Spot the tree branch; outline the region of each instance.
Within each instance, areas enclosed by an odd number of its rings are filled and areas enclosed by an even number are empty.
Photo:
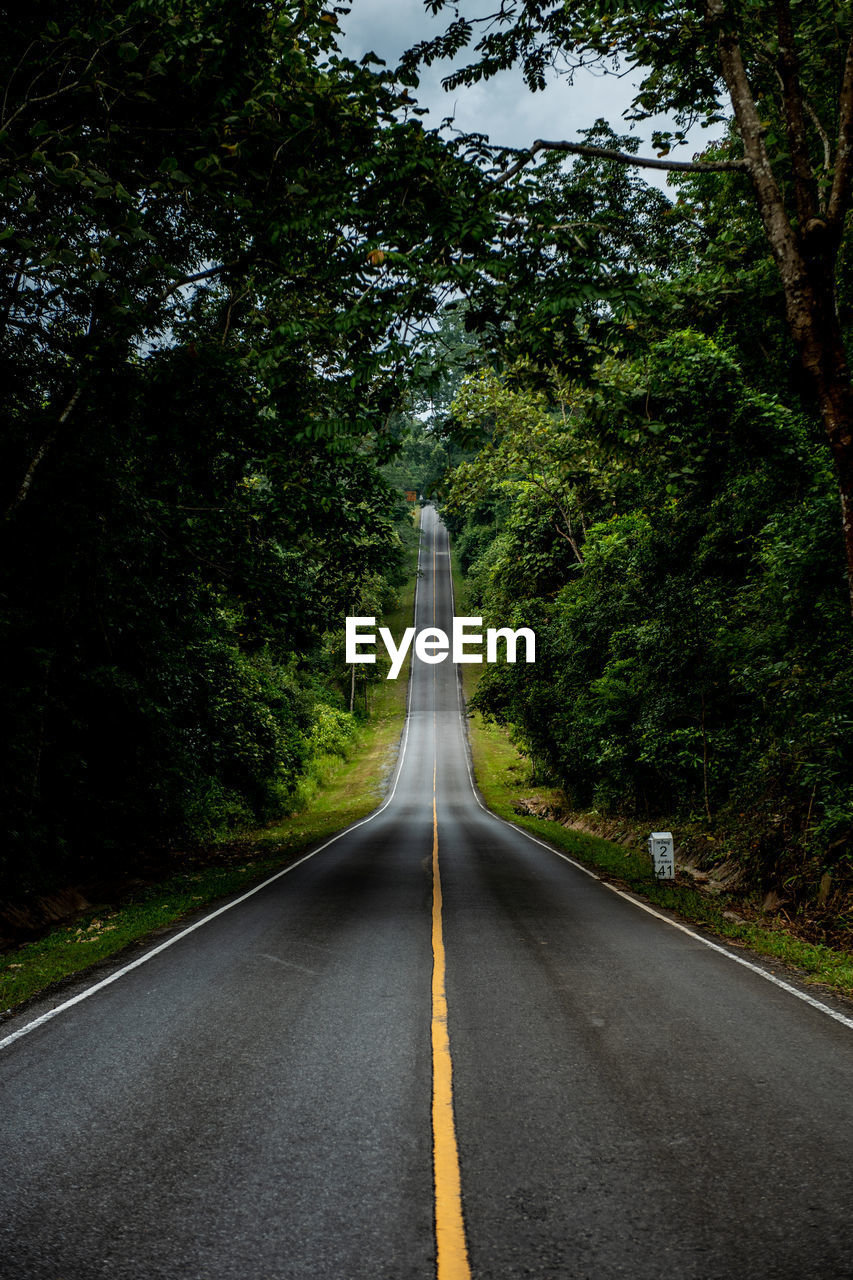
[[[832,162],[831,145],[829,136],[814,108],[805,96],[803,100],[805,110],[811,121],[821,141],[824,155],[824,169],[827,174],[832,171]]]
[[[20,106],[6,120],[5,115],[6,96],[4,96],[3,127],[7,131],[19,115],[33,105],[43,103],[73,91],[80,87],[86,74],[90,71],[98,56],[111,44],[116,43],[130,33],[133,28],[127,27],[117,32],[101,44],[96,45],[90,57],[79,74],[77,79],[68,84],[61,84],[53,91],[37,96],[24,96]],[[41,77],[46,74],[47,67],[31,82],[30,91]],[[71,67],[71,58],[66,63],[66,68]]]
[[[569,543],[578,563],[582,565],[585,561],[582,552],[575,538],[571,519],[566,509],[549,486],[542,480],[538,479],[535,474],[532,461],[528,459],[528,481],[548,498],[556,507],[562,519],[566,532],[561,529],[556,519],[552,515],[551,520],[552,526],[557,534]]]
[[[834,178],[828,205],[828,224],[832,227],[835,237],[839,238],[849,203],[851,178],[853,167],[853,36],[847,50],[840,97],[839,126]]]
[[[779,75],[782,87],[782,101],[793,170],[795,199],[800,227],[804,228],[818,213],[816,190],[807,141],[803,98],[799,75],[799,64],[789,0],[775,0],[779,45]]]
[[[20,267],[16,271],[7,292],[6,301],[3,310],[2,321],[0,321],[0,334],[3,334],[9,324],[15,298],[19,291],[23,277]]]
[[[523,153],[519,161],[497,179],[497,185],[506,182],[524,167],[539,152],[548,150],[558,151],[590,158],[608,160],[629,166],[681,172],[712,172],[743,171],[748,167],[745,159],[726,161],[678,161],[638,156],[589,144],[537,139],[531,148]]]
[[[148,309],[160,304],[184,287],[195,282],[215,276],[237,265],[237,261],[220,264],[185,277],[171,286],[166,290],[149,301]]]
[[[80,380],[55,425],[43,440],[29,464],[16,494],[4,513],[4,523],[8,522],[27,498],[36,470],[54,443],[78,402],[86,385],[85,378]]]
[[[15,76],[24,64],[38,41],[33,40],[27,47],[19,61],[12,71],[6,86],[0,111],[0,123],[4,122],[6,118],[6,110],[10,89]]]
[[[231,325],[232,316],[234,307],[250,292],[248,287],[238,294],[235,293],[233,288],[229,287],[229,301],[226,313],[225,324],[220,346],[225,347],[227,338]]]

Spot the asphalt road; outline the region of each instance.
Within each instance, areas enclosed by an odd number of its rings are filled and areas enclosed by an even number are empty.
[[[436,1275],[436,1215],[453,1214],[455,1160],[464,1214],[462,1255],[447,1247],[439,1279],[529,1277],[658,1280],[835,1280],[853,1273],[853,1030],[691,936],[654,917],[482,810],[470,786],[455,667],[414,662],[406,743],[392,799],[382,811],[269,885],[0,1050],[0,1275],[6,1280],[227,1280],[405,1280]],[[417,626],[450,626],[452,607],[446,535],[426,509]],[[446,1023],[433,972],[439,953],[446,955]],[[434,1082],[452,1071],[453,1109],[433,1098]],[[51,1008],[49,1002],[3,1027],[2,1040]],[[443,1153],[433,1170],[434,1138]]]

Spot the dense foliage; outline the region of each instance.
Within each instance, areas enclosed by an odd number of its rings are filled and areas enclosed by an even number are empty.
[[[444,34],[411,49],[405,62],[411,66],[460,53],[474,42],[474,59],[447,74],[445,85],[471,84],[517,65],[531,91],[545,88],[547,73],[557,68],[570,79],[579,69],[593,66],[603,73],[633,73],[637,87],[627,118],[660,124],[658,113],[668,113],[672,127],[652,129],[653,156],[637,157],[629,150],[588,139],[535,139],[521,155],[498,157],[503,181],[513,177],[541,152],[613,159],[622,164],[697,173],[739,173],[748,187],[780,285],[786,322],[800,368],[821,419],[839,490],[850,605],[853,611],[853,383],[839,304],[844,293],[847,228],[853,194],[853,8],[840,0],[755,0],[747,5],[729,0],[663,0],[639,5],[628,0],[506,0],[473,20],[448,0],[426,0],[433,13],[453,7],[454,17]],[[691,125],[714,126],[732,120],[725,142],[692,159],[669,153],[686,143]]]
[[[758,884],[794,887],[825,900],[830,876],[840,907],[853,880],[853,702],[849,612],[853,589],[853,390],[848,357],[851,319],[849,210],[853,177],[853,11],[848,3],[624,3],[620,0],[508,0],[475,17],[447,0],[429,0],[428,8],[453,14],[444,34],[410,51],[407,68],[466,53],[446,75],[445,85],[473,84],[517,65],[534,92],[556,71],[571,82],[580,67],[633,75],[637,90],[627,118],[655,121],[648,151],[599,122],[576,138],[531,139],[528,149],[493,153],[495,181],[502,188],[524,186],[528,240],[549,243],[548,259],[536,264],[537,287],[512,291],[477,371],[461,385],[453,407],[453,439],[475,452],[447,474],[447,512],[477,600],[490,621],[536,625],[541,640],[537,666],[492,668],[480,684],[475,704],[512,727],[541,772],[560,782],[573,802],[607,811],[691,819]],[[627,176],[645,166],[677,173],[673,204]],[[688,131],[700,123],[718,135],[700,155],[685,154]],[[469,321],[482,327],[484,309],[474,297]]]
[[[334,47],[334,18],[317,5],[140,2],[22,9],[5,28],[0,71],[5,89],[0,147],[3,433],[2,619],[0,864],[7,887],[32,887],[97,867],[162,839],[197,839],[286,807],[336,705],[346,702],[325,638],[366,584],[382,599],[399,580],[406,512],[380,471],[389,454],[388,414],[397,394],[399,333],[412,297],[403,275],[381,279],[373,255],[373,228],[387,202],[386,169],[405,146],[437,168],[441,146],[397,110],[400,92],[381,71],[341,59]]]
[[[487,668],[473,705],[512,728],[541,776],[557,782],[577,807],[676,821],[694,820],[717,837],[722,856],[737,855],[753,883],[776,887],[796,882],[813,893],[826,869],[848,875],[853,818],[849,763],[853,756],[853,671],[836,487],[814,415],[799,397],[773,307],[773,276],[750,262],[748,237],[741,245],[742,278],[752,283],[731,307],[728,289],[714,290],[715,256],[726,251],[714,229],[746,215],[734,198],[722,225],[718,199],[704,205],[700,185],[683,191],[681,213],[703,223],[709,243],[700,259],[690,247],[665,279],[638,271],[636,288],[645,301],[605,349],[595,340],[588,370],[569,376],[536,352],[502,371],[485,365],[461,381],[453,405],[453,432],[478,449],[448,474],[446,514],[477,606],[491,625],[534,626],[538,637],[537,664]]]
[[[371,56],[357,64],[339,53],[338,9],[292,0],[77,0],[14,12],[0,48],[0,370],[2,417],[0,868],[9,887],[28,889],[120,861],[151,843],[202,839],[296,803],[313,756],[344,749],[370,689],[352,682],[341,656],[342,617],[386,608],[400,580],[408,520],[402,489],[440,496],[487,622],[537,627],[539,663],[489,670],[476,704],[512,727],[536,763],[580,805],[695,820],[736,847],[756,882],[816,881],[850,862],[853,717],[845,547],[837,513],[840,488],[853,552],[853,468],[844,471],[853,400],[844,349],[852,314],[847,219],[853,151],[853,59],[844,59],[849,5],[581,4],[529,1],[500,5],[464,79],[475,80],[519,61],[534,88],[552,61],[645,66],[635,116],[671,108],[677,123],[653,139],[662,166],[696,114],[721,136],[684,170],[672,200],[638,178],[637,139],[595,120],[575,143],[541,143],[520,154],[424,129],[414,97],[418,61],[461,49],[473,36],[464,16],[393,75]]]

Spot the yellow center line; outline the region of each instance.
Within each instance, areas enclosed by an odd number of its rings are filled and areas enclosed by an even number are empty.
[[[450,1048],[445,977],[446,961],[442,922],[442,895],[438,856],[438,832],[436,802],[437,757],[436,670],[434,665],[434,716],[433,830],[432,874],[433,878],[432,931],[433,968],[432,985],[432,1018],[431,1029],[433,1076],[432,1116],[437,1280],[471,1280],[462,1207],[460,1167],[453,1106],[452,1062]],[[433,625],[436,620],[435,527],[433,533]]]

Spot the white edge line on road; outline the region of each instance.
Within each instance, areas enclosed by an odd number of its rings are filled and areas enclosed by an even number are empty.
[[[316,848],[293,863],[178,933],[102,980],[46,1012],[0,1040],[0,1051],[70,1008],[97,993],[227,911],[247,900],[318,854],[343,837],[379,816],[393,800],[402,770],[409,734],[410,715],[411,667],[407,694],[406,717],[401,747],[392,788],[384,802],[373,813],[347,827]],[[413,612],[416,616],[421,560],[421,539],[419,531],[417,571]]]
[[[461,670],[457,669],[457,692],[460,714],[460,725],[463,731],[463,751],[472,793],[481,810],[494,820],[510,828],[564,861],[608,890],[656,919],[756,974],[768,982],[785,991],[848,1028],[853,1030],[853,1019],[825,1004],[774,975],[756,964],[701,935],[686,925],[668,917],[641,900],[608,882],[586,866],[512,822],[494,813],[483,803],[477,790],[473,774],[467,730],[467,716],[462,694]],[[451,598],[452,610],[455,615],[455,604],[452,571],[451,573]]]

